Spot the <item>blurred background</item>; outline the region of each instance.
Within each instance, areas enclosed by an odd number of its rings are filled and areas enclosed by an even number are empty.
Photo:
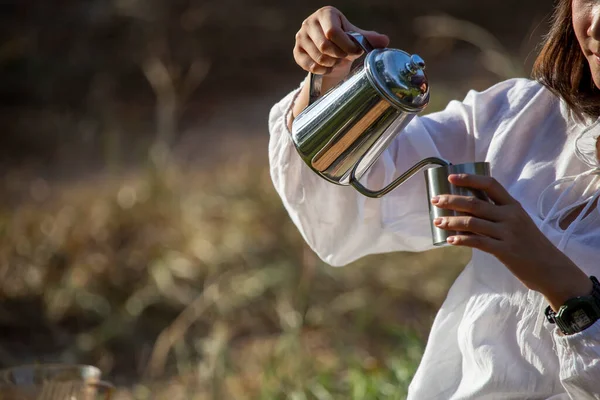
[[[402,399],[421,356],[433,318],[451,283],[471,256],[468,251],[445,249],[420,254],[404,253],[370,256],[341,269],[325,265],[308,249],[282,207],[269,178],[267,160],[267,117],[271,106],[300,83],[305,75],[293,61],[294,35],[306,17],[324,4],[313,0],[286,2],[267,0],[4,0],[0,26],[1,109],[0,162],[0,366],[54,362],[94,364],[119,388],[117,399]],[[460,1],[453,0],[407,1],[373,0],[367,1],[332,1],[355,25],[390,35],[392,47],[420,54],[427,62],[433,98],[428,112],[439,110],[451,99],[462,99],[469,89],[481,90],[509,77],[528,76],[553,5],[548,0]]]

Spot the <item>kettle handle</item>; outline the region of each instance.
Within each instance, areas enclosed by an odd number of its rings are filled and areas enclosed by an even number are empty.
[[[321,96],[322,85],[322,81],[323,75],[319,75],[311,73],[309,73],[309,83],[310,87],[309,96],[309,100],[308,105],[313,104],[317,98]],[[357,32],[353,31],[346,32],[351,39],[358,44],[361,49],[363,50],[365,55],[370,52],[374,50],[374,48],[366,38],[361,34]]]
[[[424,167],[430,165],[434,165],[445,166],[452,165],[451,163],[443,159],[436,157],[429,157],[418,162],[405,172],[389,184],[382,189],[378,190],[371,190],[362,185],[355,176],[357,168],[360,164],[360,159],[351,170],[351,171],[349,184],[366,197],[375,198],[379,198],[390,192]]]

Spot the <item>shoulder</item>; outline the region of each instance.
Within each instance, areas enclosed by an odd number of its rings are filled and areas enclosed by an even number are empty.
[[[522,78],[515,78],[500,82],[481,92],[473,91],[469,92],[464,102],[471,105],[474,113],[488,124],[499,125],[510,122],[517,118],[535,119],[548,117],[552,115],[561,116],[561,100],[539,82],[534,80]]]
[[[512,78],[498,83],[494,85],[487,90],[491,91],[502,92],[509,94],[513,96],[522,97],[527,97],[528,95],[532,95],[541,91],[546,91],[545,87],[538,81],[526,78]]]
[[[518,106],[522,106],[535,101],[555,102],[559,105],[558,98],[540,83],[534,80],[523,78],[515,78],[500,82],[481,92],[473,91],[469,92],[465,101],[475,98],[486,105],[494,105],[498,108],[510,109]]]

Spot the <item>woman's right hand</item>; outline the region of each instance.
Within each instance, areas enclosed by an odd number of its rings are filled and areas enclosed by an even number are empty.
[[[327,6],[318,10],[303,21],[302,25],[296,36],[296,40],[293,52],[296,63],[306,71],[324,76],[322,89],[323,93],[335,85],[348,75],[353,61],[362,54],[362,50],[345,32],[354,31],[364,35],[374,48],[383,48],[389,44],[389,38],[385,35],[372,31],[363,30],[350,23],[344,15],[334,7]],[[294,117],[308,105],[308,89],[306,84],[296,102],[293,113]]]
[[[297,33],[294,51],[294,57],[297,64],[306,71],[334,78],[342,79],[348,74],[352,61],[359,57],[362,52],[360,48],[345,32],[354,31],[364,35],[374,48],[386,47],[389,43],[389,37],[376,32],[363,30],[351,24],[343,14],[334,7],[327,6],[318,10],[306,19]]]

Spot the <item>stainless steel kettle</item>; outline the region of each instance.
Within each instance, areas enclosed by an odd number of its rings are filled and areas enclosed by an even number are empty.
[[[412,118],[427,106],[429,99],[429,85],[425,71],[425,62],[417,55],[410,55],[404,51],[393,49],[374,49],[363,35],[355,32],[347,33],[366,53],[363,63],[352,70],[348,77],[320,98],[322,76],[311,74],[309,104],[292,122],[292,139],[301,157],[312,170],[325,179],[335,184],[350,185],[366,197],[379,198],[390,192],[424,167],[430,165],[438,165],[425,171],[428,200],[439,194],[453,194],[476,197],[489,202],[487,195],[483,192],[468,188],[452,186],[448,181],[448,176],[453,173],[464,173],[484,175],[490,175],[488,162],[477,162],[453,165],[448,161],[435,157],[426,158],[418,162],[385,187],[378,190],[371,190],[362,185],[359,180],[386,148],[397,134],[401,133]],[[436,217],[461,215],[465,213],[433,207],[429,201],[430,220],[434,245],[444,245],[448,236],[458,233],[441,229],[432,224]]]
[[[358,181],[386,148],[396,135],[403,130],[413,117],[427,106],[429,99],[429,85],[425,71],[425,62],[417,55],[410,55],[404,51],[393,49],[374,49],[365,37],[355,32],[347,33],[365,52],[364,62],[352,70],[348,77],[320,98],[322,76],[310,74],[310,97],[308,107],[295,118],[292,124],[292,139],[300,155],[312,170],[322,177],[333,183],[352,186],[365,196],[377,198],[388,193],[426,165],[434,164],[448,166],[449,162],[435,157],[427,158],[419,162],[381,190],[369,190]]]

